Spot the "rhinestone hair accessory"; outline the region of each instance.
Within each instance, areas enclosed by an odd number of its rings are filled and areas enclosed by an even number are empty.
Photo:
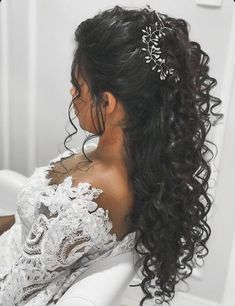
[[[151,26],[147,26],[143,29],[142,30],[143,33],[142,38],[142,42],[145,43],[146,47],[141,50],[146,51],[147,55],[145,56],[146,62],[147,63],[153,62],[152,70],[155,70],[157,67],[157,72],[161,73],[160,74],[160,80],[164,80],[170,75],[174,74],[175,70],[171,67],[168,67],[166,63],[166,58],[165,58],[159,45],[160,39],[161,41],[162,36],[166,36],[165,29],[167,29],[172,30],[172,29],[165,26],[164,25],[157,11],[156,13],[158,17],[159,21],[160,22],[156,21],[155,24],[154,29],[151,28]],[[175,73],[175,83],[179,82],[180,80],[179,76]]]

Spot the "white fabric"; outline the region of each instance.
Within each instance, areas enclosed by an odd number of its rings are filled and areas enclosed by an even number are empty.
[[[117,241],[116,234],[111,234],[112,223],[108,216],[109,212],[96,204],[95,200],[103,191],[90,185],[86,182],[80,182],[76,187],[72,187],[72,177],[68,177],[59,185],[48,186],[50,179],[46,178],[47,171],[52,168],[52,164],[64,157],[70,156],[72,153],[68,150],[49,162],[49,166],[36,168],[31,177],[27,179],[17,198],[17,210],[15,216],[15,224],[0,236],[0,305],[15,306],[20,306],[24,305],[31,306],[55,305],[58,300],[78,278],[81,274],[87,270],[91,264],[108,256],[114,256],[134,249],[135,232],[129,233],[121,241]],[[79,153],[81,149],[73,149],[73,153]]]
[[[55,306],[119,306],[123,297],[123,294],[137,272],[134,267],[134,263],[139,256],[132,250],[132,251],[121,254],[117,256],[109,257],[95,263],[86,271],[82,274],[78,281],[69,288]],[[135,260],[132,256],[135,255]]]

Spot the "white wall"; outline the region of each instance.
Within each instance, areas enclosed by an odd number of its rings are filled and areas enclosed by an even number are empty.
[[[212,234],[209,244],[210,253],[206,260],[206,264],[202,271],[196,271],[189,281],[191,295],[201,299],[205,299],[213,303],[221,303],[224,292],[234,229],[235,204],[233,199],[235,151],[235,107],[231,102],[235,99],[234,86],[234,59],[230,51],[232,38],[231,29],[234,14],[235,4],[233,0],[202,0],[195,1],[183,0],[121,1],[101,0],[97,1],[59,0],[3,0],[0,4],[0,142],[0,168],[9,168],[27,176],[31,175],[35,167],[47,164],[49,160],[58,154],[58,146],[63,151],[63,142],[66,135],[65,127],[72,133],[73,129],[68,123],[67,111],[70,101],[70,69],[74,47],[74,32],[78,24],[85,19],[94,15],[101,9],[109,8],[116,4],[132,7],[144,7],[147,3],[153,8],[174,17],[183,18],[189,22],[191,26],[190,39],[199,42],[201,46],[210,56],[210,74],[217,79],[218,84],[213,94],[224,99],[222,111],[226,111],[223,125],[211,131],[211,138],[219,147],[217,182],[215,191],[215,206],[211,220]],[[72,142],[67,144],[71,147],[80,145],[85,136],[84,131],[79,130],[79,134],[75,136]],[[127,295],[133,298],[137,295],[134,288],[128,288]],[[198,2],[212,4],[207,6],[200,6]],[[200,305],[197,298],[196,306]]]

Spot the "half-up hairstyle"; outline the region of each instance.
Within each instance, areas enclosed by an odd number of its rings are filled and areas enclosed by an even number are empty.
[[[82,146],[82,150],[88,161],[93,162],[84,153],[84,146],[87,141],[104,133],[105,121],[101,109],[103,91],[109,91],[122,103],[125,113],[125,119],[122,124],[124,139],[123,145],[128,176],[134,190],[134,207],[129,216],[132,223],[132,228],[137,234],[135,249],[141,258],[140,265],[143,279],[140,285],[145,295],[140,302],[142,306],[145,300],[157,297],[156,301],[157,305],[172,300],[175,294],[175,285],[190,276],[198,258],[204,258],[208,253],[207,243],[211,230],[206,220],[212,204],[208,192],[208,183],[211,173],[210,163],[211,159],[207,159],[208,151],[214,157],[213,152],[205,143],[215,144],[205,139],[210,129],[223,115],[212,110],[221,103],[220,99],[210,95],[210,91],[217,83],[216,79],[209,76],[209,57],[201,48],[199,43],[189,40],[189,24],[183,19],[178,19],[159,13],[164,24],[172,29],[161,41],[161,49],[167,59],[167,64],[177,72],[181,81],[175,84],[173,75],[162,81],[159,77],[157,70],[152,70],[151,65],[146,63],[142,39],[142,29],[155,24],[158,18],[156,12],[148,9],[124,9],[118,5],[111,9],[100,11],[97,15],[82,22],[75,31],[76,48],[71,69],[71,81],[80,94],[80,87],[77,81],[78,70],[87,82],[92,99],[97,111],[98,127],[95,127],[96,133],[86,138]],[[212,121],[212,114],[218,119]]]

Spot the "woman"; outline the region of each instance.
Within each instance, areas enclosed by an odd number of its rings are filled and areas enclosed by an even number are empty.
[[[174,297],[176,284],[190,276],[198,257],[204,258],[208,253],[207,242],[210,235],[210,228],[206,221],[212,203],[207,192],[211,169],[205,155],[208,151],[214,154],[206,145],[206,136],[211,128],[223,115],[214,113],[213,109],[221,103],[220,99],[210,95],[210,91],[216,84],[216,80],[208,75],[209,56],[201,49],[199,44],[189,40],[188,25],[183,19],[178,19],[156,12],[149,7],[137,10],[129,10],[116,6],[80,23],[75,33],[77,43],[71,70],[72,83],[71,94],[73,98],[69,108],[74,108],[81,128],[93,134],[84,141],[82,150],[68,150],[50,162],[48,166],[37,168],[25,185],[18,197],[16,219],[15,224],[3,233],[2,243],[7,240],[15,225],[23,224],[19,253],[0,280],[0,299],[7,305],[32,305],[53,305],[91,263],[104,257],[119,254],[133,248],[140,254],[141,272],[144,277],[140,285],[146,296],[140,302],[141,306],[146,299],[157,297],[156,303],[169,302]],[[99,141],[96,148],[85,153],[84,148],[85,142],[99,135]],[[219,118],[211,122],[211,114]]]

